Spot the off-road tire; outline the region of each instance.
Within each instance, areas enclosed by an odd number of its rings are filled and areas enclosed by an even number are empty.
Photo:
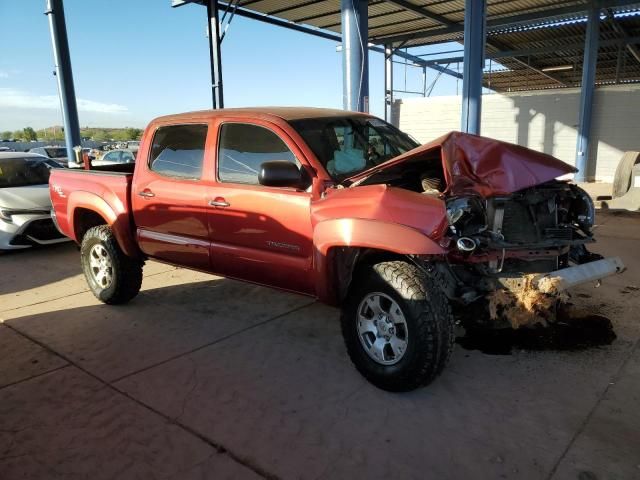
[[[141,287],[143,262],[125,255],[120,248],[109,226],[101,225],[89,229],[83,237],[81,247],[81,262],[86,281],[95,297],[106,304],[123,304],[128,302],[137,295]],[[97,244],[101,244],[109,255],[111,262],[112,280],[108,288],[102,288],[96,281],[91,271],[89,256],[92,248]]]
[[[634,151],[625,152],[616,169],[612,189],[612,198],[618,198],[623,196],[628,192],[631,187],[632,181],[632,175],[633,167],[640,162],[640,152]]]
[[[448,300],[437,284],[415,265],[402,261],[391,261],[376,264],[359,272],[352,282],[352,287],[342,310],[341,321],[342,331],[348,353],[357,370],[371,383],[384,390],[398,392],[412,390],[430,383],[442,372],[452,353],[454,341],[454,320]],[[358,309],[361,301],[367,294],[373,292],[381,292],[392,298],[400,307],[407,323],[408,333],[408,341],[405,353],[395,365],[383,365],[375,361],[368,355],[358,337],[357,325]]]

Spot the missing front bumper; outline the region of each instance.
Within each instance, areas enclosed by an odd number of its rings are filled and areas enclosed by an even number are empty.
[[[623,272],[625,267],[622,261],[619,257],[610,257],[590,262],[576,266],[563,269],[537,276],[534,280],[534,284],[539,291],[545,294],[556,294],[578,285],[594,281],[598,281],[609,276]]]
[[[544,274],[530,274],[516,279],[510,278],[506,288],[498,289],[487,295],[490,316],[492,320],[505,320],[515,329],[526,325],[543,324],[555,318],[555,309],[558,303],[568,298],[565,291],[570,288],[586,283],[599,281],[609,276],[623,272],[625,268],[623,263],[619,257],[610,257],[563,269]]]

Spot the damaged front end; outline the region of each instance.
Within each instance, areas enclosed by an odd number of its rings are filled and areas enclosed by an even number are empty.
[[[555,317],[555,307],[566,295],[566,287],[600,279],[624,269],[620,259],[605,259],[587,250],[587,245],[594,242],[593,229],[595,218],[594,204],[589,195],[575,184],[557,178],[577,172],[575,168],[547,154],[493,139],[457,132],[452,132],[351,178],[351,186],[364,186],[379,183],[437,198],[445,203],[448,229],[444,235],[435,238],[448,253],[441,262],[428,257],[416,260],[441,285],[453,305],[459,305],[463,314],[472,310],[474,319],[488,318],[491,325],[516,327],[547,322]],[[471,304],[484,307],[490,315],[480,316],[476,308],[468,308]]]
[[[556,305],[567,298],[566,289],[580,284],[600,279],[619,272],[624,268],[619,258],[605,259],[587,250],[586,245],[593,242],[594,206],[588,194],[576,185],[563,181],[552,180],[511,194],[484,198],[476,194],[454,196],[446,199],[449,232],[442,240],[442,246],[448,248],[449,254],[446,261],[428,267],[444,288],[448,297],[461,305],[481,304],[485,307],[494,326],[510,326],[514,328],[538,323],[545,324],[554,318]]]

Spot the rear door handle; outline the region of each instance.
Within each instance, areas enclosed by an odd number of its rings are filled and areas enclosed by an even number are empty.
[[[155,194],[151,191],[147,189],[144,190],[139,192],[138,191],[138,195],[142,197],[148,197],[146,198],[155,197]]]
[[[208,202],[210,206],[219,207],[229,207],[231,203],[225,202],[227,201],[222,198],[216,198],[215,200],[211,200]]]

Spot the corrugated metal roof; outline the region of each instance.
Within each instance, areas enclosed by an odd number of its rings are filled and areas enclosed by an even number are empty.
[[[589,0],[487,0],[488,52],[529,50],[535,49],[547,51],[510,58],[504,57],[496,60],[507,69],[499,72],[485,72],[485,84],[496,91],[509,91],[580,86],[586,24],[584,10],[589,5]],[[368,5],[369,27],[369,39],[374,43],[388,43],[391,39],[394,46],[405,48],[451,41],[463,42],[461,27],[464,17],[465,0],[408,0],[413,6],[423,10],[422,14],[387,0],[370,0]],[[615,21],[622,28],[624,33],[614,27],[610,18],[602,18],[600,30],[601,45],[599,49],[596,82],[600,84],[640,82],[640,61],[626,48],[618,42],[626,37],[636,42],[640,36],[640,16],[633,13],[640,13],[640,2],[632,4],[622,1],[608,10],[616,15]],[[239,0],[238,5],[245,9],[301,24],[340,33],[340,0]],[[521,18],[528,14],[536,14],[537,19],[505,25],[504,19]],[[571,70],[542,73],[542,69],[562,65],[572,65]],[[415,38],[397,40],[398,36],[413,34]],[[632,12],[625,17],[624,12]]]

